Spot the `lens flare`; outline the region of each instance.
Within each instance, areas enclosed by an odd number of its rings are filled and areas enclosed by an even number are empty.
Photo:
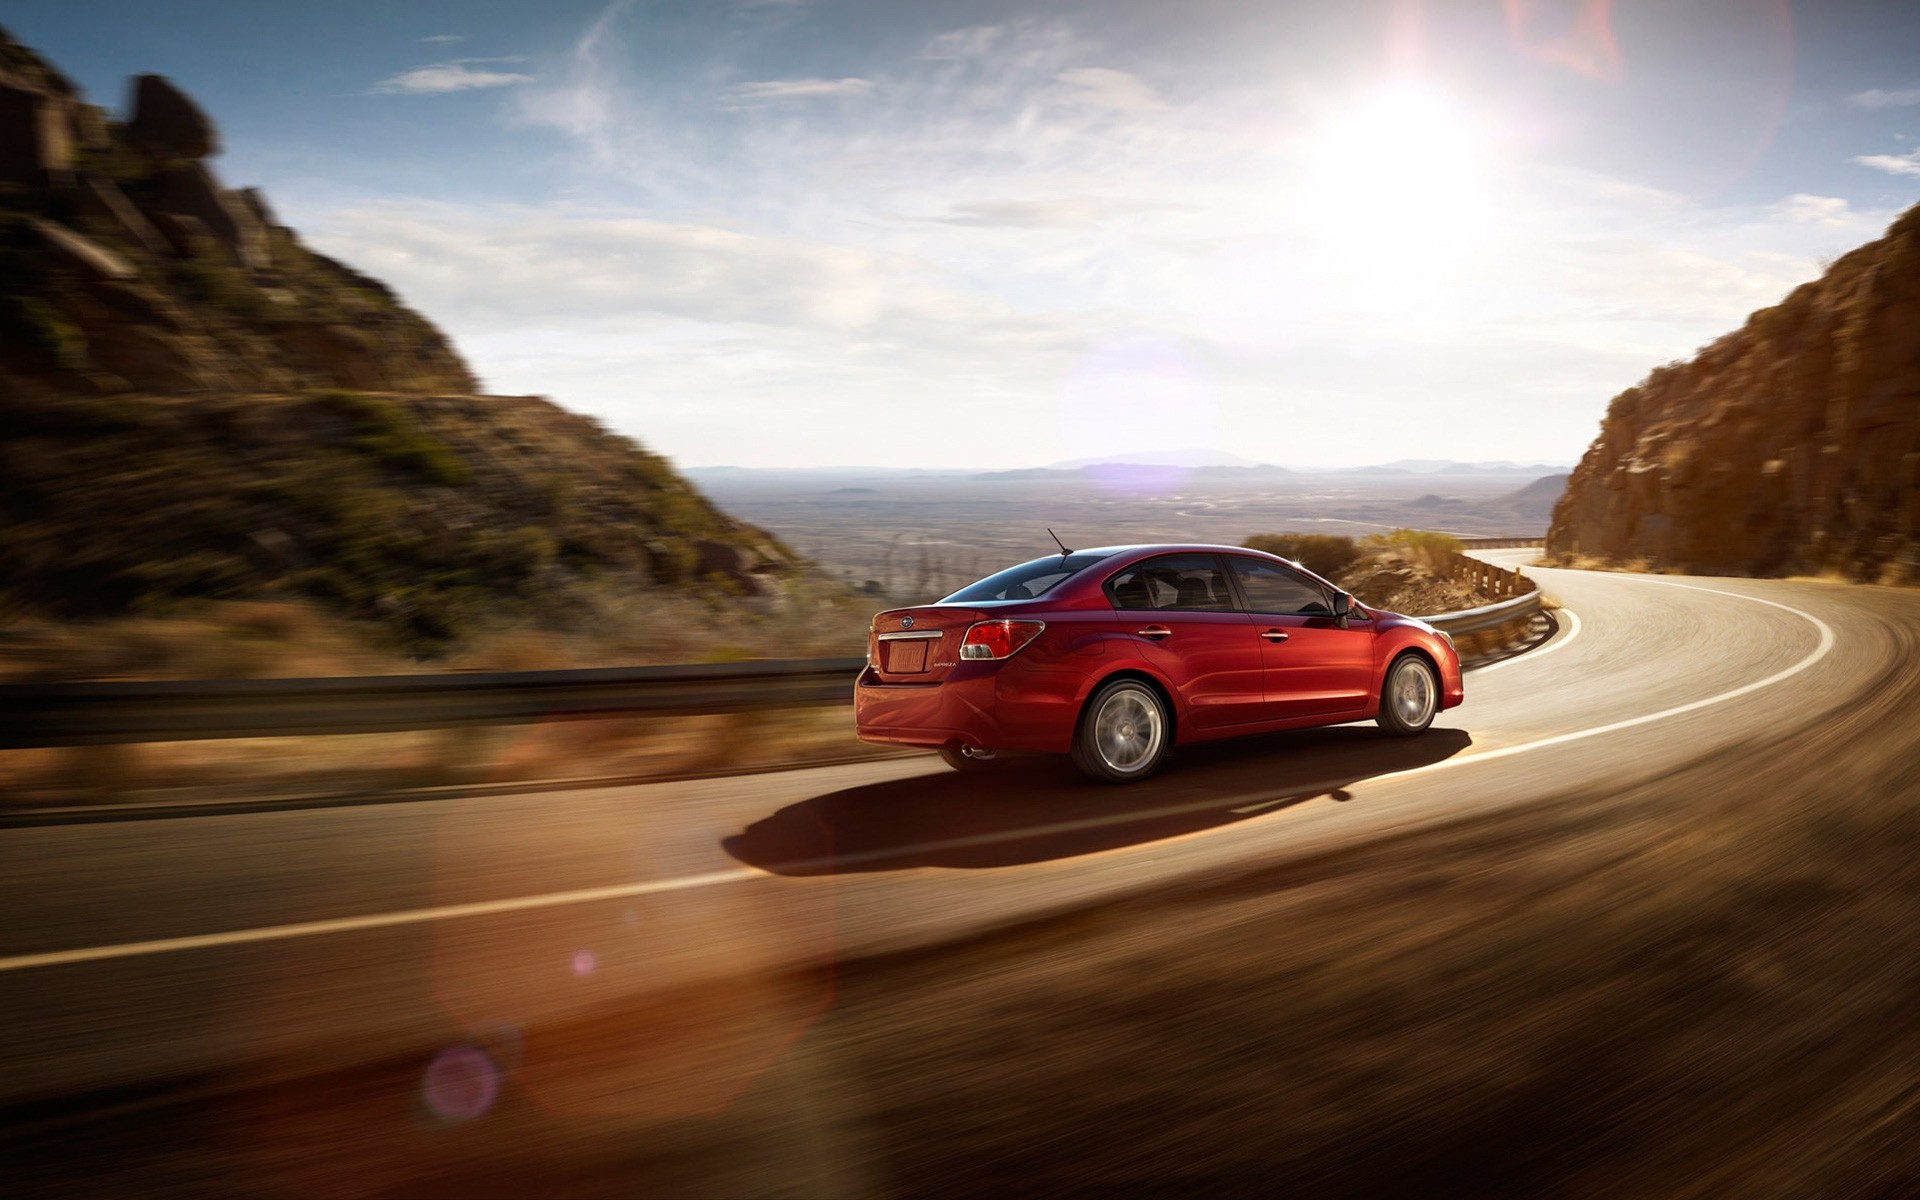
[[[443,1122],[459,1124],[478,1118],[490,1110],[497,1099],[500,1085],[500,1071],[490,1055],[473,1045],[458,1045],[444,1050],[430,1063],[423,1076],[420,1095],[425,1107]]]
[[[1504,0],[1507,22],[1514,46],[1522,53],[1604,83],[1620,83],[1624,77],[1624,65],[1612,28],[1610,0]]]

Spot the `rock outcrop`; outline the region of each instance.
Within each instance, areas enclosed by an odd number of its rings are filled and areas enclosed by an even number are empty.
[[[1884,237],[1838,259],[1822,278],[1797,288],[1781,304],[1754,313],[1742,328],[1705,347],[1692,360],[1661,367],[1611,402],[1599,436],[1584,456],[1555,509],[1546,547],[1551,556],[1710,574],[1836,573],[1857,581],[1920,582],[1920,206],[1901,215]]]
[[[114,125],[60,73],[0,30],[0,389],[42,396],[347,387],[396,392],[464,393],[477,390],[477,382],[443,335],[386,287],[311,250],[277,220],[257,190],[228,190],[205,160],[221,149],[217,126],[191,98],[159,75],[134,80],[125,124]]]
[[[478,396],[472,375],[444,337],[382,282],[306,247],[256,190],[227,190],[204,160],[219,149],[218,131],[200,107],[161,77],[139,78],[127,124],[114,127],[50,66],[0,32],[0,613],[66,620],[165,610],[194,601],[299,598],[376,627],[413,654],[438,654],[475,631],[519,620],[564,630],[659,589],[779,603],[800,563],[776,539],[719,511],[660,458],[590,420],[535,397]]]
[[[220,147],[215,126],[195,102],[161,75],[143,75],[136,78],[133,85],[132,116],[125,129],[125,135],[130,142],[162,160],[177,159],[199,160],[219,154]]]

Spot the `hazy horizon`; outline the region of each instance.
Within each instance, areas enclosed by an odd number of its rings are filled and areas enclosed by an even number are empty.
[[[223,131],[217,169],[230,186],[257,186],[312,245],[386,281],[452,336],[491,392],[547,394],[687,465],[1022,468],[1192,444],[1309,469],[1417,458],[1558,463],[1579,459],[1614,394],[1776,301],[1920,197],[1920,73],[1909,61],[1920,9],[1852,1],[1790,10],[1771,0],[1618,9],[1602,0],[1244,6],[885,4],[757,0],[708,4],[337,4],[318,9],[215,3],[177,12],[122,0],[24,0],[6,25],[116,112],[133,73],[163,72],[201,102]]]

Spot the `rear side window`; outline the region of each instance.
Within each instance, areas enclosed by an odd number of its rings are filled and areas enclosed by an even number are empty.
[[[1250,612],[1273,614],[1332,615],[1332,608],[1322,588],[1308,579],[1278,564],[1237,556],[1228,557]]]
[[[1114,575],[1106,584],[1107,595],[1115,608],[1187,611],[1233,611],[1232,595],[1217,557],[1209,554],[1166,555],[1143,561]]]
[[[1084,553],[1038,559],[1004,570],[970,585],[944,598],[942,603],[1032,599],[1042,595],[1079,572],[1107,558],[1108,554]]]

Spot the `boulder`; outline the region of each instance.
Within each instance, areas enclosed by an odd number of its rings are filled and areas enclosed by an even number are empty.
[[[162,75],[140,75],[133,82],[132,117],[125,128],[125,135],[132,142],[159,158],[199,160],[218,154],[220,147],[215,126],[194,101]]]
[[[138,282],[111,281],[100,284],[92,294],[122,321],[160,326],[168,331],[178,333],[191,331],[193,324],[184,311],[156,289]]]
[[[149,205],[153,211],[195,218],[249,270],[260,270],[270,264],[266,230],[250,208],[234,194],[219,187],[205,166],[196,163],[158,173],[154,179],[154,189]]]
[[[213,245],[215,239],[205,224],[195,217],[156,211],[150,214],[152,226],[161,234],[169,249],[179,258],[191,258],[202,245]]]
[[[76,195],[76,205],[81,215],[99,222],[114,229],[129,242],[157,256],[167,251],[168,243],[154,226],[110,179],[83,177],[79,180]]]
[[[49,175],[72,168],[73,142],[69,112],[74,106],[71,100],[16,81],[0,81],[0,180],[38,186],[46,183]]]
[[[138,272],[126,259],[94,241],[56,222],[41,218],[30,218],[28,224],[41,240],[68,264],[94,280],[123,281],[137,278]]]
[[[250,211],[262,227],[270,229],[281,225],[263,194],[258,188],[249,187],[235,191],[234,196]]]
[[[98,106],[86,103],[77,102],[70,105],[68,114],[70,135],[75,145],[82,148],[94,150],[104,149],[111,145],[111,132],[106,112]]]
[[[178,392],[212,389],[230,390],[236,385],[214,346],[204,338],[172,332],[155,326],[115,321],[89,330],[89,357],[93,365],[133,382],[143,391]]]

